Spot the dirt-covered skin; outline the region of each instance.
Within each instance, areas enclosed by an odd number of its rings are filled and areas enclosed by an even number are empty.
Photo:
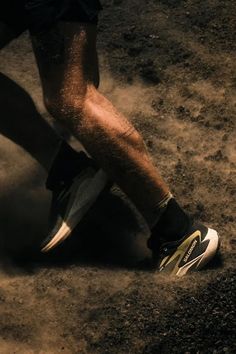
[[[33,251],[45,233],[50,194],[44,190],[45,172],[34,159],[14,142],[19,141],[19,128],[22,121],[30,133],[30,124],[34,124],[38,114],[27,96],[12,80],[29,92],[41,114],[48,119],[42,103],[39,81],[27,34],[16,40],[0,53],[0,70],[5,76],[0,75],[0,157],[1,268],[0,273],[0,354],[56,353],[108,354],[209,353],[235,353],[235,287],[236,145],[235,115],[236,111],[236,62],[235,58],[236,2],[211,0],[148,0],[104,0],[104,10],[100,19],[98,45],[101,58],[101,88],[133,122],[143,135],[150,153],[182,205],[199,220],[217,229],[221,236],[221,254],[208,269],[181,279],[171,279],[161,276],[138,261],[151,256],[145,245],[149,233],[138,214],[117,189],[102,196],[84,221],[67,242],[47,257],[34,256]],[[42,145],[42,156],[47,153]],[[33,260],[28,260],[31,253]]]

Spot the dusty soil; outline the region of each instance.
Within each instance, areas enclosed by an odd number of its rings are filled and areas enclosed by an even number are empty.
[[[45,118],[49,118],[43,106],[38,76],[27,33],[0,52],[1,123],[0,127],[1,235],[0,306],[0,353],[90,353],[95,354],[146,353],[235,353],[235,256],[236,132],[235,128],[236,98],[236,63],[235,59],[236,5],[235,0],[172,0],[165,1],[105,0],[99,28],[98,46],[101,58],[102,91],[110,97],[119,109],[123,110],[142,133],[153,158],[178,199],[186,209],[201,221],[218,229],[222,242],[220,254],[208,269],[181,279],[168,279],[145,267],[139,266],[139,261],[150,255],[145,245],[148,234],[146,227],[133,207],[116,189],[103,195],[71,238],[48,257],[36,257],[33,251],[45,232],[50,195],[44,188],[45,172],[39,164],[46,152],[41,144],[36,152],[31,132],[37,129],[40,142],[46,131],[37,111]],[[37,110],[27,94],[22,88],[32,96]]]

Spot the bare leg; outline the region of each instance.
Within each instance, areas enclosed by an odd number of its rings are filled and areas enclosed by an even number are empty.
[[[92,156],[122,188],[143,214],[147,221],[151,221],[157,212],[158,204],[169,194],[169,190],[151,160],[146,150],[143,140],[140,135],[124,116],[118,112],[112,104],[102,95],[97,91],[97,77],[96,26],[88,24],[67,23],[63,22],[59,24],[49,32],[33,37],[33,44],[40,72],[44,92],[45,104],[49,111],[56,119],[60,119],[81,142]]]

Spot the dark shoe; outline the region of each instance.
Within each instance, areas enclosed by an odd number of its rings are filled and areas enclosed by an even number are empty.
[[[95,202],[100,193],[106,188],[108,184],[107,177],[103,170],[97,168],[92,160],[83,152],[78,153],[71,149],[67,144],[63,143],[64,145],[54,161],[46,185],[52,192],[52,201],[49,222],[49,230],[47,236],[41,245],[41,251],[46,253],[58,245],[68,237],[87,212]]]

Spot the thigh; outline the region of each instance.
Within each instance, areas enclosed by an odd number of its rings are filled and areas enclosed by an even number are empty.
[[[60,94],[62,90],[74,96],[83,95],[85,89],[87,84],[98,85],[99,78],[98,63],[96,47],[97,26],[95,24],[60,21],[49,30],[32,36],[32,42],[34,51],[38,65],[44,93],[44,96],[49,99],[55,97],[55,93]]]

